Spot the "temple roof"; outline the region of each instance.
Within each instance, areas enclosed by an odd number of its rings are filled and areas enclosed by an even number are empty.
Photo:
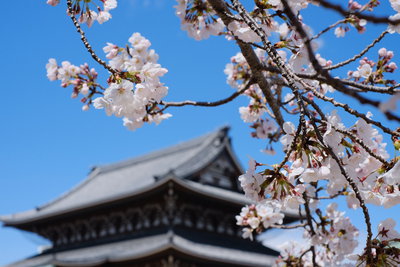
[[[181,180],[188,187],[208,195],[244,204],[248,203],[242,194],[219,188],[200,184],[183,179],[207,166],[225,149],[239,172],[243,171],[231,148],[230,140],[227,135],[228,127],[224,127],[216,131],[192,140],[161,150],[139,157],[109,165],[95,167],[82,183],[58,198],[38,208],[10,215],[0,216],[0,220],[11,226],[27,223],[101,204],[139,194],[156,186],[172,174],[175,180]]]
[[[259,253],[250,252],[236,249],[195,242],[176,234],[172,232],[162,234],[116,242],[90,247],[36,256],[25,260],[8,265],[8,267],[27,267],[53,265],[70,266],[89,266],[98,265],[106,263],[115,263],[142,259],[149,256],[153,256],[167,250],[171,250],[193,257],[210,261],[229,263],[234,265],[253,266],[271,266],[276,258],[275,256]]]

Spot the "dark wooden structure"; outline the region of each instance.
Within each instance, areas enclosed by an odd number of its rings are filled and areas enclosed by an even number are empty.
[[[21,213],[0,217],[4,225],[35,233],[51,241],[52,247],[35,256],[9,265],[26,267],[43,266],[195,266],[270,266],[278,253],[256,242],[241,239],[241,229],[236,225],[235,216],[239,213],[242,206],[249,203],[242,193],[236,178],[243,172],[232,150],[226,127],[217,131],[196,139],[134,159],[106,166],[95,167],[87,179],[75,188],[53,201],[36,209]],[[296,220],[296,214],[286,213],[285,223]]]

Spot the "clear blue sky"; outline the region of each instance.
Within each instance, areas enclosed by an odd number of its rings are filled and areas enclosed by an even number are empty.
[[[248,126],[241,122],[237,108],[248,103],[245,97],[219,108],[171,108],[172,118],[157,126],[146,126],[132,133],[123,127],[120,118],[106,117],[103,111],[93,110],[82,112],[80,101],[70,99],[71,89],[61,88],[58,82],[49,82],[46,77],[45,65],[51,56],[59,61],[68,60],[77,65],[85,62],[105,74],[87,54],[65,11],[64,5],[53,7],[45,4],[46,0],[38,1],[19,1],[8,1],[0,19],[1,83],[3,100],[1,105],[0,120],[2,124],[0,135],[0,214],[9,214],[33,208],[49,201],[66,191],[85,178],[91,166],[109,163],[129,158],[198,136],[228,124],[232,126],[231,134],[235,151],[245,167],[249,156],[270,164],[280,161],[281,152],[274,158],[260,153],[264,143],[250,138]],[[188,38],[185,32],[181,31],[178,18],[174,14],[173,1],[155,0],[120,0],[118,8],[112,11],[113,19],[101,26],[95,24],[88,32],[88,37],[99,55],[103,56],[101,49],[107,41],[123,46],[133,32],[139,32],[152,42],[152,46],[160,56],[159,62],[170,71],[162,80],[171,89],[167,100],[216,100],[230,95],[233,91],[226,83],[223,70],[230,57],[239,52],[233,42],[228,42],[221,38],[213,38],[200,42]],[[37,246],[43,243],[31,235],[7,228],[0,228],[0,265],[35,254]],[[324,40],[320,52],[326,57],[337,61],[353,54],[357,49],[353,49],[342,39],[337,41],[331,32]],[[311,22],[316,23],[316,32],[320,25],[335,22],[335,17],[331,12],[327,15],[313,14]],[[378,33],[371,30],[362,36],[356,35],[351,44],[368,44]],[[389,211],[380,211],[373,215],[374,223],[387,217],[388,213],[399,214],[400,208],[395,208]],[[386,46],[393,50],[399,37],[393,35]],[[360,224],[360,214],[350,211],[350,215]],[[371,110],[353,105],[361,110]]]

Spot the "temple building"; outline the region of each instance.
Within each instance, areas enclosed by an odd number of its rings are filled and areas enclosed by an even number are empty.
[[[9,265],[26,267],[49,266],[156,266],[271,266],[279,253],[257,242],[241,238],[241,228],[236,225],[235,217],[240,211],[242,206],[250,203],[243,194],[237,178],[243,171],[232,149],[227,126],[207,135],[144,156],[113,164],[94,168],[86,179],[76,187],[48,204],[28,211],[0,217],[4,225],[35,233],[49,240],[52,246],[39,254]],[[288,212],[283,223],[289,223],[297,220],[297,214]]]

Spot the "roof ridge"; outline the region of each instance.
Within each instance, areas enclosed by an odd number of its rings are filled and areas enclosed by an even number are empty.
[[[163,156],[169,154],[173,154],[182,151],[190,149],[197,145],[200,141],[208,138],[211,133],[205,135],[186,141],[181,142],[171,147],[167,147],[163,149],[156,150],[137,157],[132,158],[101,166],[97,166],[99,173],[105,173],[111,171],[128,166],[134,165],[151,159],[155,159]]]
[[[125,160],[114,163],[96,167],[100,169],[99,173],[103,173],[127,166],[137,164],[147,160],[154,159],[161,157],[167,154],[171,154],[190,149],[199,144],[198,143],[202,144],[204,143],[199,141],[210,139],[209,144],[213,140],[223,132],[227,132],[230,126],[224,126],[219,128],[216,131],[210,132],[204,135],[185,141],[179,143],[175,145],[153,151],[140,156]]]
[[[217,138],[221,138],[218,146],[222,147],[225,145],[225,141],[227,132],[229,129],[229,127],[225,126],[221,128],[217,131],[214,132],[209,136],[213,135],[213,138],[209,138],[208,142],[206,142],[202,143],[201,148],[196,155],[191,156],[193,157],[188,158],[183,162],[179,165],[175,167],[174,172],[175,173],[181,169],[196,157],[200,154],[207,150],[207,148],[213,145],[215,145],[215,141]],[[222,138],[225,140],[221,140]],[[169,173],[165,174],[166,175]]]
[[[39,211],[57,203],[73,193],[77,191],[96,178],[99,174],[108,172],[122,168],[140,163],[147,160],[154,159],[161,157],[168,154],[171,154],[190,149],[199,144],[197,143],[203,144],[199,141],[210,139],[206,144],[209,145],[211,142],[213,140],[223,132],[225,135],[229,128],[229,126],[223,126],[217,130],[195,138],[185,141],[179,143],[175,145],[154,151],[141,156],[136,157],[126,160],[102,166],[95,166],[88,175],[86,179],[79,183],[71,189],[65,192],[58,197],[35,208]],[[185,163],[192,159],[192,158],[186,160]],[[201,146],[206,147],[206,145],[204,144]],[[180,167],[179,165],[176,169]]]

